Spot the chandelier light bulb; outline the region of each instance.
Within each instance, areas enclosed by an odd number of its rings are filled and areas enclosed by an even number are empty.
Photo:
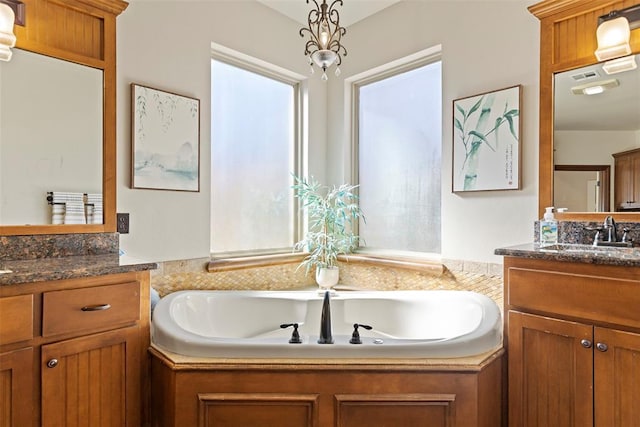
[[[319,38],[320,46],[322,49],[326,49],[328,45],[330,39],[329,32],[329,28],[325,19],[321,23],[320,27]]]

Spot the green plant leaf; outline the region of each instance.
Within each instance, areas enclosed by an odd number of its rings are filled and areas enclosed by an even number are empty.
[[[303,265],[307,268],[308,273],[312,267],[328,267],[336,264],[338,255],[348,253],[356,249],[359,239],[352,231],[354,222],[363,216],[357,201],[358,197],[355,191],[358,185],[344,184],[330,188],[321,185],[312,177],[308,180],[294,176],[294,183],[293,188],[296,196],[307,211],[309,228],[303,239],[294,245],[294,250],[305,250],[309,252],[299,267]]]
[[[516,134],[514,124],[513,119],[511,115],[510,115],[505,116],[505,117],[509,124],[509,128],[510,132],[515,139],[517,142],[518,140],[518,135]]]
[[[484,96],[482,96],[476,103],[476,104],[472,106],[468,114],[468,116],[470,116],[476,111],[477,111],[481,104],[484,99]]]
[[[495,152],[495,149],[489,143],[488,139],[482,134],[478,132],[474,131],[470,131],[469,133],[475,137],[479,139],[479,141],[475,140],[472,144],[476,143],[480,146],[480,142],[484,142],[491,150]]]
[[[458,119],[454,117],[454,124],[455,128],[459,129],[462,133],[463,131],[463,127],[461,123]]]

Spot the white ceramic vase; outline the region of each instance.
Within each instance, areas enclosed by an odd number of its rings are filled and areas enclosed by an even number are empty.
[[[339,277],[339,270],[337,266],[332,267],[317,267],[316,272],[316,282],[321,289],[325,290],[329,290],[338,283]]]

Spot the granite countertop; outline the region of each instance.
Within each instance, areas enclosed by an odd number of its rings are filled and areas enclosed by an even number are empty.
[[[41,258],[22,260],[10,260],[0,261],[0,286],[27,283],[78,278],[156,269],[158,264],[137,260],[127,256],[119,256],[116,252],[107,254]]]
[[[535,259],[542,259],[567,262],[595,264],[610,265],[632,267],[640,267],[640,248],[636,247],[632,248],[606,247],[602,246],[594,247],[589,245],[567,244],[559,244],[545,247],[541,247],[538,243],[529,243],[520,245],[496,249],[494,253],[499,255]]]

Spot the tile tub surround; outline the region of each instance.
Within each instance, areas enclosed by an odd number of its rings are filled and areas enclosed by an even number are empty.
[[[583,244],[592,244],[595,236],[595,232],[587,229],[594,228],[602,226],[601,222],[565,221],[558,221],[558,241],[562,243]],[[618,234],[618,238],[622,238],[622,231],[625,227],[629,229],[628,236],[635,242],[640,242],[640,223],[634,222],[616,222]],[[539,221],[534,221],[534,242],[539,242]]]
[[[312,276],[306,276],[303,269],[297,270],[297,263],[243,269],[211,273],[206,270],[209,259],[202,259],[175,261],[161,263],[156,271],[152,272],[151,285],[162,296],[179,290],[192,289],[231,290],[282,290],[305,289],[317,286]],[[436,274],[432,271],[423,272],[409,269],[360,263],[340,262],[339,266],[341,279],[338,288],[375,290],[469,290],[478,292],[489,296],[502,306],[502,278],[499,274],[491,275],[484,273],[490,269],[486,264],[480,269],[483,273],[467,271],[454,271],[446,268],[440,273]]]
[[[117,254],[119,249],[119,233],[88,233],[85,234],[28,235],[8,236],[0,236],[0,261],[36,259],[43,258],[111,254]]]

